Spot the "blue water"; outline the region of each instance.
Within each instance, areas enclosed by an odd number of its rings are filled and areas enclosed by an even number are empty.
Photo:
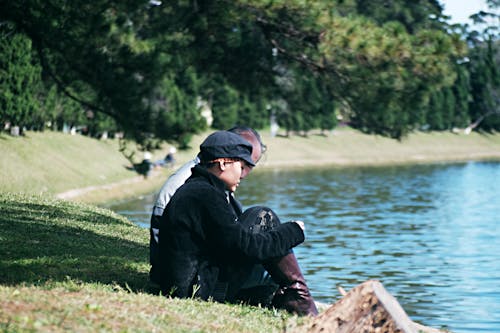
[[[294,171],[256,171],[246,178],[238,189],[237,196],[246,207],[253,205],[266,205],[274,209],[284,222],[289,219],[302,219],[306,224],[306,242],[294,249],[314,297],[322,302],[333,302],[340,298],[337,285],[347,290],[369,279],[378,279],[391,294],[395,296],[412,319],[425,325],[448,329],[454,332],[500,332],[500,163],[492,162],[469,162],[471,163],[365,168],[337,168]],[[110,207],[142,226],[148,227],[153,195],[121,203]]]

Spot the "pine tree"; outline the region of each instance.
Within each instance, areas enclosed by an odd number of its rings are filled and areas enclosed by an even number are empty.
[[[454,113],[453,126],[459,128],[464,128],[470,123],[469,112],[470,89],[469,82],[469,74],[464,64],[460,64],[456,65],[457,79],[455,83],[452,88],[455,99],[455,106]]]
[[[41,79],[41,68],[32,60],[32,52],[30,40],[21,34],[15,33],[4,25],[0,27],[0,122],[2,126],[8,122],[11,126],[19,126],[21,129],[26,126],[33,126],[34,122],[33,120],[38,117],[39,104],[36,98],[37,89]]]
[[[237,91],[225,82],[214,88],[212,97],[211,98],[211,106],[213,117],[213,122],[212,127],[219,130],[224,130],[229,128],[238,123],[238,112],[240,100],[240,97]]]

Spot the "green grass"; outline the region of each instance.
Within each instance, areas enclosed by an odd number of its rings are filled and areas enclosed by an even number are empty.
[[[119,153],[117,141],[113,140],[103,141],[94,140],[80,135],[71,136],[60,133],[50,132],[38,133],[29,131],[25,137],[13,137],[6,135],[0,135],[0,152],[2,156],[0,163],[2,174],[1,186],[4,192],[49,193],[55,193],[68,189],[112,182],[131,176],[131,172],[124,167],[130,163]]]
[[[121,290],[110,291],[82,287],[78,290],[73,291],[61,287],[45,290],[22,287],[17,289],[0,287],[0,296],[3,300],[0,315],[0,330],[4,332],[267,332],[281,332],[283,327],[293,327],[294,323],[281,313],[254,307],[209,303],[192,300],[169,299],[145,294],[136,294]]]
[[[62,282],[68,279],[89,283],[97,282],[109,284],[126,282],[132,290],[143,290],[147,279],[147,264],[146,260],[148,237],[147,230],[139,228],[126,219],[109,211],[90,206],[45,198],[41,196],[28,196],[2,194],[0,205],[2,213],[0,217],[0,251],[2,260],[0,264],[0,282],[5,285],[18,284],[20,281],[35,285]]]
[[[51,332],[74,331],[94,332],[98,331],[131,332],[279,332],[285,326],[293,326],[308,319],[298,319],[282,312],[255,307],[209,303],[190,299],[186,300],[174,299],[154,295],[148,291],[148,231],[138,227],[126,219],[107,210],[88,205],[55,200],[37,196],[0,194],[0,298],[0,332]]]

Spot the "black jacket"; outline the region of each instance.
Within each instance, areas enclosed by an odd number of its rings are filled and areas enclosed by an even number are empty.
[[[228,300],[226,282],[234,280],[228,267],[239,267],[261,263],[273,258],[286,255],[290,249],[304,241],[304,233],[296,223],[284,223],[269,232],[253,233],[239,224],[237,214],[229,202],[224,183],[201,166],[195,166],[192,170],[193,174],[171,199],[160,221],[159,238],[160,254],[158,275],[163,294],[181,297],[190,297],[195,295],[204,299],[212,298],[218,301]]]

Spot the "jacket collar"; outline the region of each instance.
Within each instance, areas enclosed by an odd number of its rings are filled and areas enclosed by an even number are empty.
[[[198,165],[195,165],[192,169],[192,174],[190,178],[193,179],[200,177],[207,179],[209,183],[218,189],[222,191],[226,191],[226,186],[224,182],[217,177],[211,173],[205,168]]]

